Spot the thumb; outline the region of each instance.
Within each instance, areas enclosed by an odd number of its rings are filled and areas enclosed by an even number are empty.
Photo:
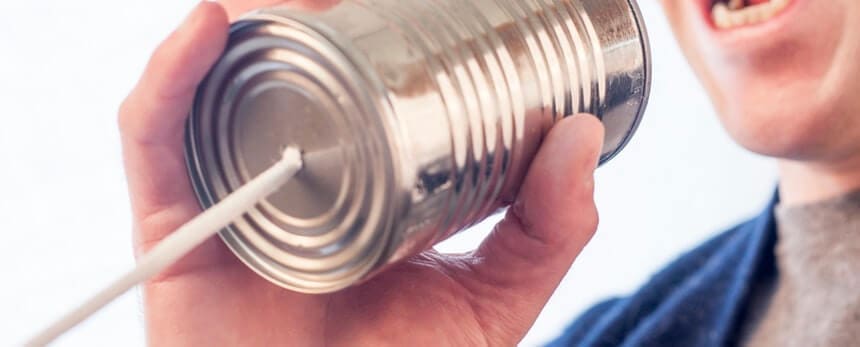
[[[531,325],[577,256],[595,232],[598,222],[598,217],[593,198],[594,182],[593,175],[601,150],[604,133],[602,124],[595,117],[588,115],[576,115],[562,120],[552,128],[531,165],[516,201],[509,210],[505,218],[475,252],[476,257],[472,273],[472,280],[478,281],[485,290],[479,297],[492,306],[493,315],[504,315],[525,325],[523,332]]]

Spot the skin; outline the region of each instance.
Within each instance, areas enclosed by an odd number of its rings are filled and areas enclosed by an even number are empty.
[[[218,239],[212,238],[142,288],[149,344],[160,346],[206,346],[267,345],[330,346],[427,345],[510,346],[522,339],[576,257],[594,233],[598,219],[593,199],[593,175],[603,138],[603,126],[593,116],[581,115],[565,118],[549,133],[531,167],[513,207],[487,240],[473,252],[461,255],[444,255],[428,251],[356,287],[333,294],[312,296],[290,292],[268,283],[239,262]],[[186,175],[183,153],[183,127],[197,86],[224,47],[229,21],[248,10],[278,3],[273,1],[201,2],[178,29],[155,51],[140,81],[122,105],[119,119],[135,226],[136,251],[139,255],[200,212]],[[296,1],[289,5],[322,9],[334,1]]]
[[[779,159],[781,202],[791,205],[807,203],[840,195],[860,188],[860,100],[857,96],[860,89],[860,24],[856,19],[860,14],[860,2],[853,0],[794,0],[787,11],[763,24],[732,30],[718,30],[713,27],[702,0],[660,0],[682,49],[709,94],[725,128],[738,143],[752,151]]]

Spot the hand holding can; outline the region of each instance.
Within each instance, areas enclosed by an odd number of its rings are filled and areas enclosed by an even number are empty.
[[[555,123],[573,113],[591,113],[605,125],[606,139],[599,158],[602,164],[618,154],[634,134],[646,104],[651,76],[648,43],[638,8],[633,0],[346,0],[323,10],[297,10],[292,7],[275,7],[249,12],[232,25],[225,51],[199,87],[188,122],[186,150],[194,190],[203,207],[212,206],[272,164],[286,145],[303,149],[305,168],[288,184],[220,233],[226,244],[253,270],[279,286],[305,293],[330,293],[356,284],[474,224],[513,201],[537,149]]]
[[[267,282],[243,265],[218,239],[209,241],[159,277],[145,285],[144,293],[149,342],[155,344],[202,344],[208,342],[261,345],[289,343],[294,345],[345,344],[371,345],[381,343],[514,345],[531,325],[552,292],[595,229],[597,217],[592,197],[592,174],[601,152],[602,125],[592,116],[576,116],[563,119],[550,131],[526,173],[526,178],[507,217],[472,255],[448,256],[427,251],[405,261],[361,285],[332,294],[314,296],[290,292]],[[184,122],[194,98],[194,90],[227,43],[228,16],[218,4],[201,3],[178,31],[160,46],[141,80],[120,111],[125,156],[135,220],[137,247],[143,251],[200,211],[191,186],[186,177],[183,143]]]

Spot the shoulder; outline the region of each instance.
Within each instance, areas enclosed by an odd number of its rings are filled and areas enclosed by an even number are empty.
[[[767,246],[755,244],[754,239],[767,232],[768,225],[761,220],[767,216],[767,212],[761,216],[736,226],[714,237],[679,257],[653,276],[647,283],[631,296],[607,300],[596,305],[585,312],[565,330],[562,336],[549,345],[554,346],[580,346],[661,345],[668,342],[719,345],[710,343],[724,337],[714,337],[714,325],[727,325],[725,308],[742,297],[746,284],[736,282],[750,281],[748,277],[737,275],[744,272],[744,267],[755,267],[756,257],[750,257],[749,253],[754,253]],[[673,336],[691,333],[691,336]]]

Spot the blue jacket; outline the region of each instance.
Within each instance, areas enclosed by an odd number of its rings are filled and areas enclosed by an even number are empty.
[[[779,197],[775,197],[764,212],[755,218],[719,235],[680,257],[652,278],[632,296],[605,301],[591,308],[566,329],[562,336],[549,346],[732,346],[737,344],[739,332],[753,285],[760,279],[776,275],[774,251],[776,240],[776,228],[773,212]]]

